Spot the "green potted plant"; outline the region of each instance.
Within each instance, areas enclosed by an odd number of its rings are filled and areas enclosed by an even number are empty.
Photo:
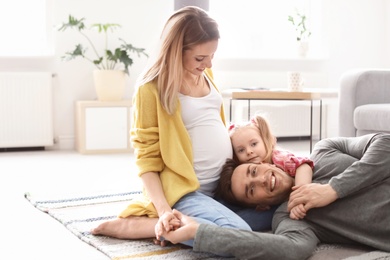
[[[119,37],[120,45],[111,51],[109,48],[109,41],[108,33],[113,31],[121,26],[119,24],[109,23],[95,23],[88,27],[84,24],[85,18],[77,19],[69,14],[68,21],[62,24],[58,30],[63,32],[68,29],[72,29],[76,30],[84,37],[86,41],[92,49],[92,54],[88,54],[88,49],[81,44],[77,44],[74,50],[66,52],[61,58],[66,61],[72,60],[79,57],[83,58],[92,63],[97,68],[94,72],[94,78],[98,99],[102,101],[111,101],[120,100],[123,98],[125,87],[125,78],[126,74],[129,75],[129,68],[133,63],[132,54],[136,54],[139,58],[142,54],[148,58],[148,54],[146,53],[144,48],[138,48],[128,43]],[[87,29],[94,30],[98,33],[104,33],[104,47],[100,53],[86,32]]]
[[[297,9],[295,15],[290,15],[288,16],[288,20],[294,27],[296,34],[296,40],[298,44],[298,47],[299,55],[304,57],[307,53],[309,46],[309,39],[311,35],[311,31],[307,29],[306,23],[307,19],[307,18],[305,14],[301,14]]]

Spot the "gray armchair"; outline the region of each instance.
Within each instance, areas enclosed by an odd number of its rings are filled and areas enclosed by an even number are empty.
[[[342,75],[340,86],[339,101],[339,136],[359,136],[370,133],[381,132],[390,133],[390,70],[368,69],[361,69],[348,71]]]

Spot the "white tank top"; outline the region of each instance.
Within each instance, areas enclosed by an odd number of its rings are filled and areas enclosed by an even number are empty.
[[[222,167],[227,158],[232,158],[232,151],[231,142],[227,130],[220,117],[220,109],[223,101],[222,97],[212,85],[209,81],[209,85],[211,90],[209,94],[203,97],[193,97],[179,94],[182,109],[181,112],[184,124],[191,138],[194,158],[194,169],[200,183],[200,191],[205,194],[211,196],[218,182]]]

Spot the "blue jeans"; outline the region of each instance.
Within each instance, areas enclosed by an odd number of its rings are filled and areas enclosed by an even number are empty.
[[[210,197],[199,192],[193,192],[186,195],[179,200],[173,207],[173,208],[178,210],[184,214],[189,216],[198,221],[196,222],[216,225],[222,227],[234,228],[238,229],[247,230],[251,230],[250,226],[241,218],[236,214],[232,211],[217,201]],[[189,246],[193,246],[193,240],[189,240],[182,243]]]

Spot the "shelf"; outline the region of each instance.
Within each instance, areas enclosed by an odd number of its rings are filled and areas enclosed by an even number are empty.
[[[127,100],[123,101],[114,102],[92,101],[76,101],[76,148],[81,154],[113,153],[131,152],[131,148],[129,140],[130,120],[130,115],[131,101]]]

